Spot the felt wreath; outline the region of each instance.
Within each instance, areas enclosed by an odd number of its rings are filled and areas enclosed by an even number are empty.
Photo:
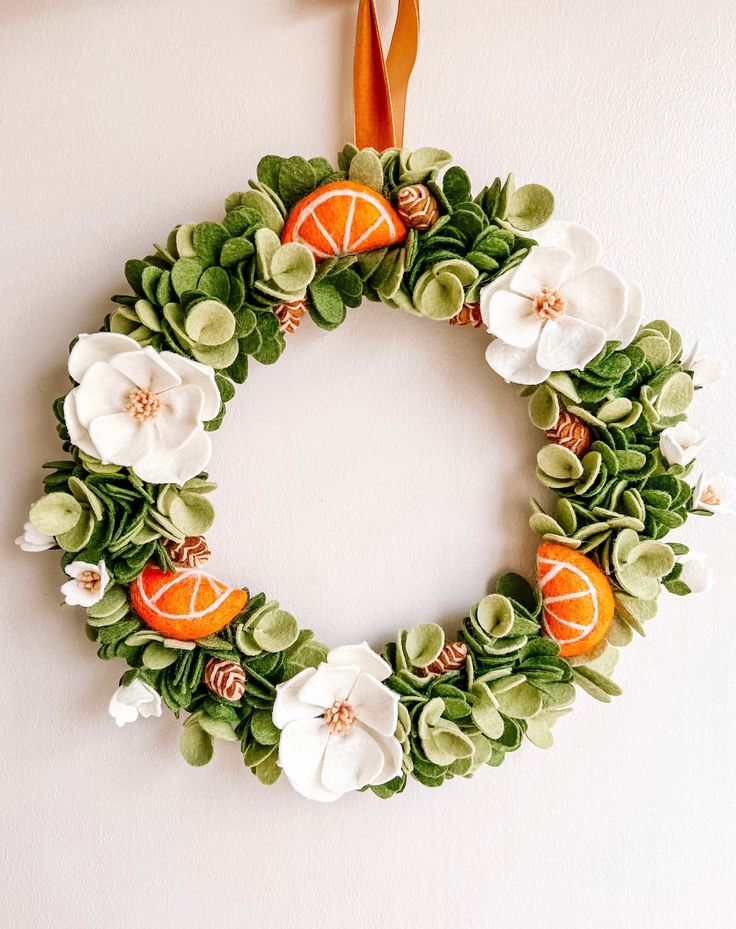
[[[19,546],[27,551],[62,550],[65,603],[86,608],[86,632],[104,659],[121,658],[129,665],[109,706],[118,725],[163,712],[186,713],[180,751],[193,766],[210,761],[216,739],[238,742],[246,765],[266,785],[284,773],[299,793],[324,801],[366,787],[384,799],[403,790],[410,776],[428,787],[499,764],[525,740],[547,748],[554,722],[571,709],[578,688],[605,702],[621,692],[610,676],[619,651],[654,616],[661,589],[680,595],[707,588],[712,578],[703,558],[664,538],[692,513],[709,514],[734,504],[736,484],[721,474],[691,477],[702,440],[685,421],[695,390],[718,372],[695,351],[684,358],[680,335],[663,319],[642,325],[642,292],[601,263],[599,239],[577,224],[550,221],[554,197],[545,187],[495,180],[473,196],[468,174],[439,149],[378,151],[346,145],[335,167],[323,158],[264,156],[248,189],[228,196],[222,222],[184,223],[145,259],[128,261],[124,271],[132,293],[117,296],[100,332],[73,341],[67,366],[73,387],[54,407],[66,458],[46,464],[45,494],[33,505]],[[338,327],[365,298],[432,320],[485,328],[493,337],[485,355],[491,368],[529,397],[529,416],[546,440],[537,457],[537,477],[558,498],[552,509],[532,500],[531,528],[541,536],[534,586],[518,574],[503,575],[490,593],[474,604],[451,637],[431,621],[403,631],[378,654],[365,643],[328,649],[275,601],[226,584],[203,569],[210,553],[204,535],[214,520],[207,469],[212,437],[251,362],[273,364],[306,312],[325,331]]]

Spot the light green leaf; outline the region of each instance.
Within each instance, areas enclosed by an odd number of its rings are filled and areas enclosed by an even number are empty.
[[[61,492],[54,492],[46,495],[31,506],[29,518],[31,523],[36,530],[44,535],[55,536],[67,532],[77,525],[82,514],[82,506],[75,497],[70,494]]]
[[[193,766],[204,766],[212,759],[214,752],[214,741],[212,736],[196,724],[184,727],[180,741],[180,751],[187,763]]]
[[[441,627],[433,623],[425,623],[416,626],[407,633],[405,646],[407,656],[412,666],[420,668],[425,667],[435,660],[441,652],[445,642],[444,632]]]

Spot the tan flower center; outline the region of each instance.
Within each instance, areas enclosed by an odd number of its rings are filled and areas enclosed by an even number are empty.
[[[564,297],[560,295],[558,291],[546,288],[542,288],[541,292],[537,296],[534,301],[534,310],[538,317],[543,320],[548,320],[555,319],[564,313],[566,308],[566,301]]]
[[[131,416],[140,422],[144,422],[154,418],[158,415],[160,407],[160,399],[155,393],[136,388],[130,392],[128,402],[124,408]]]
[[[331,734],[340,735],[345,734],[354,723],[356,719],[353,709],[347,702],[335,701],[332,706],[326,710],[323,717],[330,730]]]
[[[101,583],[101,577],[98,572],[90,570],[84,570],[79,576],[77,580],[80,587],[91,592],[96,592],[100,589]]]
[[[701,502],[709,505],[718,506],[721,502],[719,495],[712,485],[708,485],[701,494]]]

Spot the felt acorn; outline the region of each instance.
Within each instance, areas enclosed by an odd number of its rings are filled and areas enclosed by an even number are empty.
[[[437,658],[427,666],[419,670],[419,676],[425,677],[431,674],[443,674],[459,669],[464,665],[467,655],[467,646],[462,642],[450,642],[445,645]]]
[[[406,225],[418,231],[425,231],[431,228],[439,218],[439,211],[437,202],[427,187],[421,184],[415,184],[399,189],[397,197],[397,206],[399,215]]]
[[[206,664],[204,672],[204,683],[214,693],[224,699],[235,701],[240,699],[246,691],[246,673],[242,666],[236,662],[215,658],[211,658]]]
[[[196,568],[201,567],[208,562],[211,553],[204,536],[187,536],[181,543],[170,540],[165,541],[165,548],[173,564],[178,567]]]
[[[459,312],[449,320],[450,325],[469,325],[475,328],[479,328],[483,327],[483,322],[480,307],[480,303],[476,302],[475,303],[465,304]]]
[[[299,326],[307,308],[307,303],[305,299],[301,299],[292,302],[282,303],[275,307],[275,313],[280,322],[280,328],[282,332],[289,333],[293,333]]]
[[[549,441],[567,448],[581,459],[591,447],[591,433],[589,427],[581,418],[563,409],[555,426],[545,431]]]

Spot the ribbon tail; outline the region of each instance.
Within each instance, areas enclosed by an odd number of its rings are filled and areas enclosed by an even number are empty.
[[[354,62],[354,97],[355,143],[358,148],[374,147],[379,152],[395,146],[394,122],[387,68],[384,58],[374,0],[360,0],[357,23]]]
[[[403,146],[406,101],[409,81],[417,58],[420,26],[419,0],[399,0],[396,23],[386,63],[391,98],[393,106],[393,116],[395,132],[395,144],[399,147]]]

